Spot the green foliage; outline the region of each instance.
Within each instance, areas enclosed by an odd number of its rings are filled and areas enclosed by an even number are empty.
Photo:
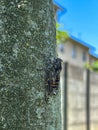
[[[92,70],[92,66],[88,63],[86,63],[85,65],[85,69],[86,68],[90,70]]]
[[[69,36],[67,32],[65,31],[59,30],[59,27],[61,27],[61,25],[57,23],[56,24],[56,35],[57,43],[64,43]]]
[[[92,65],[92,69],[98,72],[98,61],[95,61]]]
[[[98,72],[98,61],[95,61],[92,65],[88,63],[85,64],[85,67],[91,70]]]

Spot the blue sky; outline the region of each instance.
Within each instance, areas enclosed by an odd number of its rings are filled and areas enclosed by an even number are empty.
[[[67,9],[67,12],[60,17],[60,23],[64,24],[63,25],[63,29],[66,30],[72,35],[86,42],[95,47],[96,47],[96,54],[98,54],[98,0],[53,0],[57,2],[62,6]]]

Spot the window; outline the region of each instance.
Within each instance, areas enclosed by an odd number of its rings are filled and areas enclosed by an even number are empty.
[[[87,55],[85,51],[83,51],[82,56],[82,61],[85,61],[83,62],[87,61]]]
[[[72,58],[76,58],[76,46],[73,46],[72,49]]]
[[[63,54],[64,50],[65,44],[59,44],[59,48],[60,52],[62,52]]]

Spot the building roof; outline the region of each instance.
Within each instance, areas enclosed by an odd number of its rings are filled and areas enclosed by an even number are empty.
[[[83,46],[89,49],[89,54],[96,58],[98,58],[98,54],[95,53],[96,49],[94,46],[92,46],[84,41],[81,40],[81,39],[74,37],[76,36],[70,35],[70,38],[75,41],[82,45]],[[59,17],[58,18],[58,23],[60,20],[61,16],[65,14],[67,11],[66,7],[65,7],[60,4],[55,0],[53,0],[54,5],[56,5],[58,10],[58,12],[57,12]]]
[[[80,39],[72,35],[70,35],[70,37],[73,41],[74,40],[80,44],[90,49],[95,50],[96,50],[96,48],[87,43]]]
[[[90,50],[89,52],[91,56],[95,57],[95,59],[96,57],[98,61],[98,53],[97,55],[94,51]]]
[[[54,5],[56,5],[58,9],[57,15],[58,14],[59,15],[58,20],[59,23],[61,16],[65,14],[67,11],[66,7],[63,6],[55,0],[53,0]]]
[[[57,0],[53,0],[53,3],[60,9],[65,12],[67,12],[67,9],[56,1]]]
[[[95,53],[96,49],[95,47],[84,41],[80,39],[75,37],[76,36],[70,35],[70,39],[71,39],[77,42],[85,47],[89,49],[89,51],[90,55],[91,55],[96,58],[98,58],[98,55]]]

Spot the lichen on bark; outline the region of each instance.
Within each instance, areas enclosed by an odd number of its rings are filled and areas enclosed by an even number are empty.
[[[1,35],[0,42],[0,130],[53,130],[60,130],[60,93],[55,97],[50,97],[48,105],[45,101],[45,65],[48,59],[52,59],[57,56],[55,51],[56,47],[55,32],[55,23],[53,13],[52,0],[42,0],[44,1],[38,0],[0,0],[0,37]]]

